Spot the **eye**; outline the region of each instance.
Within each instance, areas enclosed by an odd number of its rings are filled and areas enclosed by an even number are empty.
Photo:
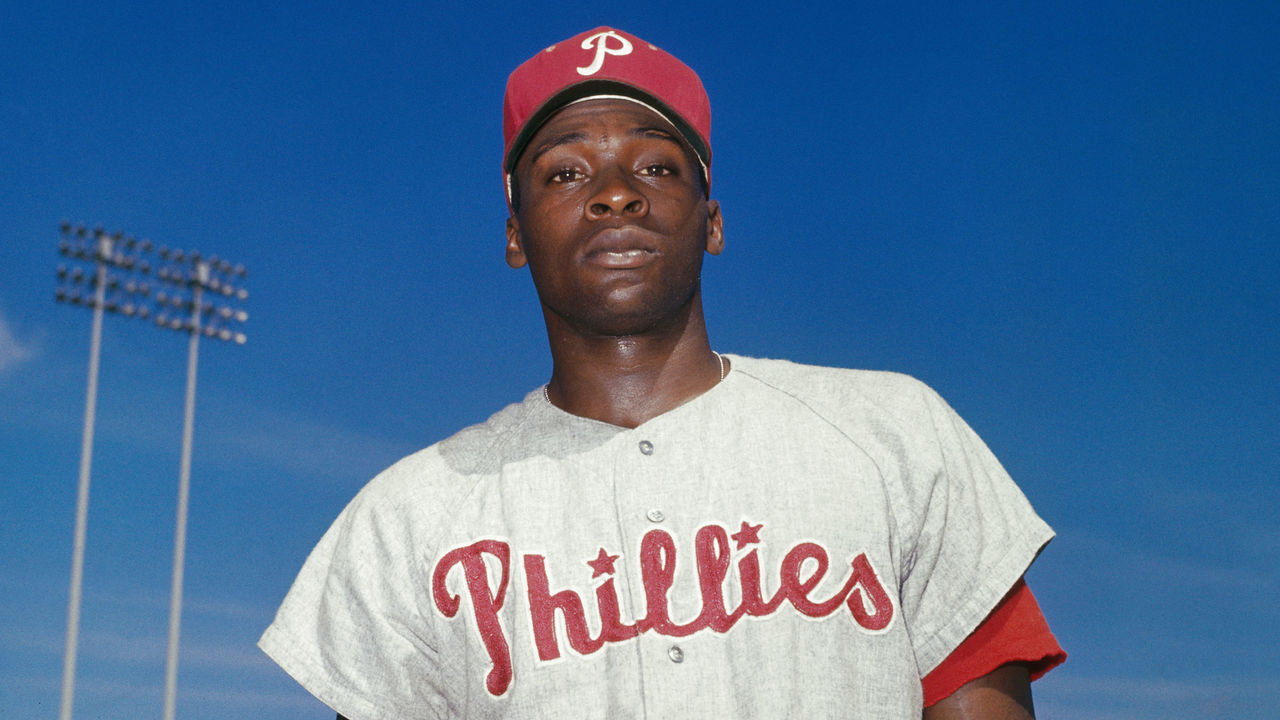
[[[565,167],[555,171],[549,176],[549,181],[553,183],[568,183],[583,178],[583,173],[576,169],[569,167]]]
[[[641,168],[640,173],[642,175],[652,177],[664,177],[674,174],[674,169],[667,165],[662,163],[651,163]]]

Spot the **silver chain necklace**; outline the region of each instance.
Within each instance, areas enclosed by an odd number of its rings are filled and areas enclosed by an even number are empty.
[[[720,376],[720,381],[723,381],[727,376],[728,368],[728,364],[724,357],[719,353],[713,350],[713,354],[715,355],[721,371]],[[544,399],[549,403],[554,404],[550,399],[548,390],[549,384],[544,384],[542,389],[543,391]]]

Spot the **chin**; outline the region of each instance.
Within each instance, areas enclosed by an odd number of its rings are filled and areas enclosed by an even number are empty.
[[[623,337],[641,335],[651,332],[659,327],[662,322],[646,314],[623,314],[614,313],[607,315],[583,317],[568,320],[580,333],[608,337]]]
[[[581,317],[574,323],[579,329],[596,335],[616,337],[637,336],[683,327],[689,318],[691,305],[686,303],[676,307],[655,308],[647,305],[628,307],[601,305],[596,312]]]
[[[636,285],[606,289],[598,288],[596,292],[582,293],[562,304],[548,305],[544,299],[543,306],[547,321],[566,325],[577,334],[612,337],[635,336],[684,326],[699,296],[699,286],[696,279],[682,289],[669,285],[657,292],[651,287]]]

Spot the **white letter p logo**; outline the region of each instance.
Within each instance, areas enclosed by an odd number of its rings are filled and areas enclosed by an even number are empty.
[[[588,51],[594,46],[596,51],[592,63],[585,67],[579,67],[575,70],[581,75],[588,76],[592,75],[601,69],[606,55],[624,56],[630,54],[633,48],[631,43],[627,39],[610,30],[591,35],[582,41],[581,48]],[[613,38],[622,43],[616,49],[608,46],[608,38]]]

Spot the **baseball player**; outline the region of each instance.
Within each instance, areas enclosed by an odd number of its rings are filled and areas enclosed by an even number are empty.
[[[983,443],[940,397],[916,380],[898,374],[813,367],[719,353],[709,344],[698,278],[703,258],[724,248],[724,220],[711,197],[710,103],[697,75],[673,56],[622,30],[598,28],[550,46],[510,75],[504,109],[507,263],[530,271],[543,312],[554,366],[548,383],[485,421],[398,462],[366,485],[314,549],[259,645],[310,692],[349,720],[412,720],[432,718],[1033,718],[1029,682],[1065,658],[1020,577],[1052,534]]]

